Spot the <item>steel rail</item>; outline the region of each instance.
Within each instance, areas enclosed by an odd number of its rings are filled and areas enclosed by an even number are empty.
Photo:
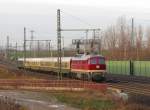
[[[121,83],[117,84],[108,84],[109,87],[115,88],[123,90],[128,93],[131,94],[129,93],[134,93],[144,95],[150,96],[150,88],[145,88],[145,86],[141,87],[140,87],[137,85],[132,84],[134,85],[127,84],[129,85],[119,84]],[[144,88],[143,89],[143,87],[144,87]]]

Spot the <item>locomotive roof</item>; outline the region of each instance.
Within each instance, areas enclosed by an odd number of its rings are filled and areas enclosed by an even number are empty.
[[[97,55],[89,54],[90,55],[83,54],[79,54],[77,55],[71,59],[74,60],[86,60],[92,57],[105,57],[101,55]]]

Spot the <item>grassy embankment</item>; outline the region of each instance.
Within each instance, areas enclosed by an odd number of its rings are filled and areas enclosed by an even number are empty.
[[[88,92],[84,91],[86,92],[78,93],[70,93],[72,92],[68,93],[58,94],[54,94],[54,95],[57,99],[59,101],[70,105],[71,106],[84,110],[115,110],[117,107],[115,103],[111,100],[106,98],[105,96],[100,93]]]
[[[20,70],[18,70],[14,67],[12,67],[10,68],[9,66],[0,64],[0,79],[47,79],[48,77],[48,75],[42,74],[38,73],[40,74],[31,73],[33,72],[28,72]]]
[[[150,110],[149,106],[137,103],[133,101],[130,101],[131,99],[129,98],[129,102],[124,103],[122,100],[114,100],[110,94],[109,93],[109,92],[104,94],[97,91],[85,91],[83,92],[70,92],[58,93],[60,94],[56,93],[50,94],[52,95],[60,102],[82,110]]]

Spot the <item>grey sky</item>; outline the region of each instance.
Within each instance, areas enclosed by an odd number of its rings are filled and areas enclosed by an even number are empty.
[[[1,39],[0,43],[5,45],[5,40],[7,35],[11,36],[11,41],[19,41],[23,40],[23,26],[27,27],[28,32],[28,36],[30,39],[30,34],[29,32],[32,28],[35,32],[35,37],[38,39],[52,39],[54,43],[55,42],[56,36],[56,11],[59,7],[65,13],[62,13],[62,26],[65,28],[84,28],[99,27],[103,29],[107,26],[115,23],[117,18],[120,16],[124,15],[127,17],[129,24],[130,22],[131,17],[135,17],[136,24],[141,24],[145,26],[146,24],[146,26],[150,25],[150,9],[149,4],[150,4],[149,0],[0,0],[0,35]],[[83,37],[85,33],[76,33],[66,32],[62,34],[65,36],[65,42],[68,44],[71,38],[79,38]],[[77,18],[79,18],[85,21],[83,22]],[[75,16],[77,17],[72,17],[71,15]]]

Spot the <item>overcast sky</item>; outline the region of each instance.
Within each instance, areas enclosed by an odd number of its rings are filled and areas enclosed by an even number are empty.
[[[115,23],[118,17],[123,15],[126,16],[128,22],[130,23],[131,18],[133,17],[135,18],[135,22],[137,25],[140,24],[146,26],[150,25],[150,1],[148,0],[0,0],[0,35],[1,39],[0,43],[4,45],[6,40],[6,36],[9,35],[12,42],[13,41],[14,42],[23,40],[23,26],[27,27],[28,37],[29,39],[30,37],[30,30],[34,30],[35,32],[35,38],[38,39],[52,39],[54,43],[56,39],[56,11],[59,7],[62,11],[61,15],[62,17],[62,28],[101,28],[103,31],[107,26]],[[74,38],[83,38],[85,34],[84,32],[80,33],[70,32],[66,32],[62,34],[64,35],[66,44],[68,44],[71,39]]]

